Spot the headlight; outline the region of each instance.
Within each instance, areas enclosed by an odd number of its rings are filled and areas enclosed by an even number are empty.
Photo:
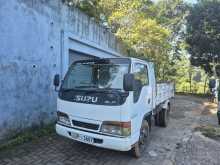
[[[62,112],[57,111],[59,112],[57,112],[57,117],[58,123],[63,124],[68,126],[72,126],[71,125],[68,115]]]
[[[108,121],[104,121],[101,128],[101,132],[108,134],[116,135],[120,136],[124,136],[125,137],[130,136],[131,132],[131,122],[122,122]]]

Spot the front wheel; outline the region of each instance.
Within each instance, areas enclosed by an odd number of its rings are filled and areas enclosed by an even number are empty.
[[[133,148],[132,147],[132,152],[133,156],[137,158],[141,157],[141,156],[145,150],[147,144],[149,140],[149,125],[147,121],[145,119],[142,123],[142,124],[140,132],[139,141],[136,143],[135,144]]]

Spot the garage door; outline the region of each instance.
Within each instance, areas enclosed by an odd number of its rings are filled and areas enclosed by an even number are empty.
[[[71,50],[69,50],[69,66],[74,62],[80,60],[84,60],[97,58],[97,57],[89,55],[88,55],[78,52]]]

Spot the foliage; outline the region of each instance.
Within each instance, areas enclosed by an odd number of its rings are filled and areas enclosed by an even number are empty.
[[[186,13],[185,6],[182,0],[169,0],[165,1],[161,0],[154,4],[151,0],[123,0],[119,1],[115,0],[98,0],[95,2],[99,5],[95,7],[97,12],[98,10],[102,17],[101,21],[105,22],[111,30],[113,32],[126,44],[127,48],[128,55],[136,57],[147,60],[154,61],[158,69],[157,70],[158,78],[165,80],[169,79],[168,74],[174,70],[170,69],[174,64],[172,61],[179,52],[180,40],[181,36],[178,29],[182,27],[182,24]],[[97,18],[98,16],[94,16]]]
[[[205,69],[206,72],[211,73],[212,73],[211,67],[211,63],[212,63],[214,59],[216,63],[217,62],[219,61],[220,56],[219,51],[220,53],[220,17],[219,13],[220,9],[220,1],[218,0],[200,0],[198,3],[190,8],[190,13],[187,19],[187,30],[188,34],[186,40],[188,44],[188,50],[191,55],[191,63],[196,66],[200,66]]]
[[[11,148],[12,147],[25,143],[31,141],[37,140],[41,137],[53,134],[55,133],[54,127],[54,123],[51,123],[51,124],[43,126],[42,128],[38,127],[36,128],[32,128],[24,131],[18,134],[11,138],[7,141],[4,143],[0,144],[0,151]]]
[[[195,131],[199,131],[205,136],[216,140],[219,139],[220,139],[220,129],[219,127],[215,127],[211,125],[206,125],[208,126],[200,126],[195,128]]]
[[[177,60],[176,62],[175,69],[176,71],[173,77],[172,78],[176,85],[176,90],[177,92],[194,93],[207,93],[207,76],[203,70],[197,67],[192,66],[186,55],[181,56],[181,60]]]
[[[100,12],[98,8],[98,0],[63,0],[63,2],[67,4],[67,5],[71,7],[74,6],[72,7],[77,7],[83,11],[85,13],[91,17],[97,18],[96,19],[98,22],[100,18],[99,19]]]
[[[170,41],[172,48],[172,54],[173,58],[178,58],[182,55],[181,50],[183,48],[181,48],[184,43],[185,37],[185,29],[186,19],[185,19],[188,14],[188,12],[189,6],[182,0],[165,0],[167,1],[161,0],[155,5],[155,9],[156,13],[154,13],[154,15],[162,26],[167,27],[173,33],[171,33],[169,41]]]
[[[155,4],[155,1],[147,0],[80,0],[76,1],[70,0],[65,0],[69,2],[76,2],[73,4],[82,10],[108,28],[114,33],[126,44],[128,56],[138,57],[139,58],[152,61],[156,64],[157,80],[169,80],[177,82],[177,91],[193,91],[202,93],[204,89],[205,74],[202,73],[202,82],[196,82],[193,80],[194,74],[200,71],[191,66],[185,52],[184,52],[186,45],[184,41],[185,33],[186,16],[188,15],[189,6],[186,5],[183,0],[158,0]]]

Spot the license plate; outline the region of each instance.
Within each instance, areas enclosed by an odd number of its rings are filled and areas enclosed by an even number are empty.
[[[94,142],[94,138],[84,135],[79,134],[77,133],[73,133],[72,131],[71,136],[72,138],[79,141],[90,144],[93,144]]]

